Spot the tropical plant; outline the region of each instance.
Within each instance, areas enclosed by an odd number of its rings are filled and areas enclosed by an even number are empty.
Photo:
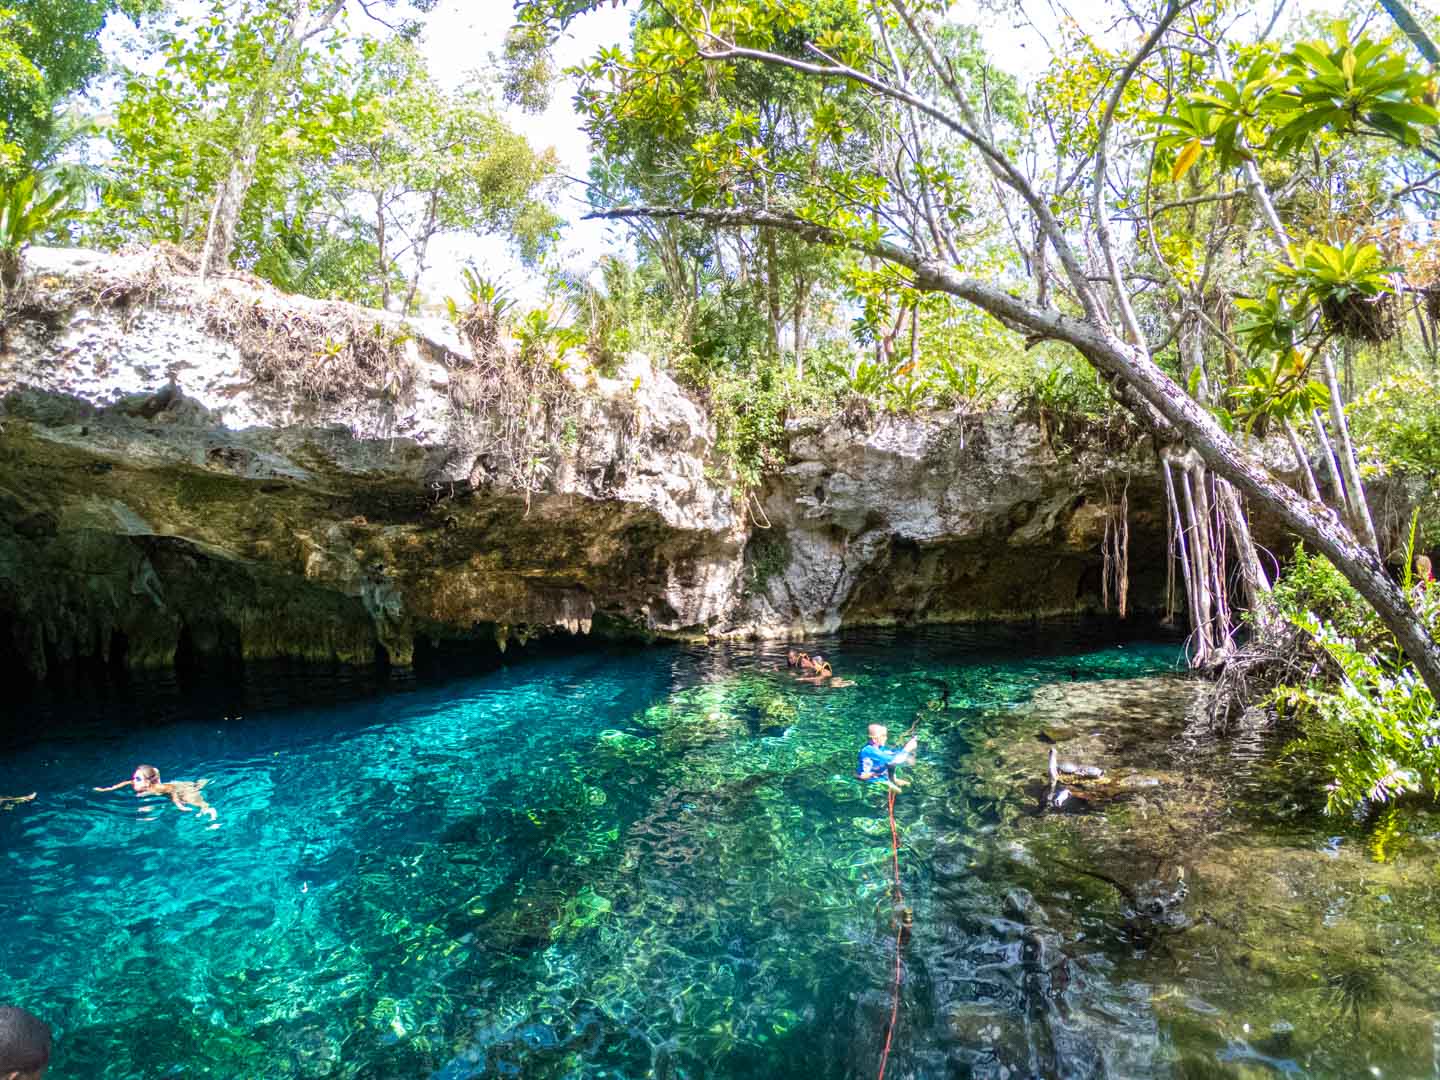
[[[548,308],[540,307],[531,310],[514,322],[513,333],[521,360],[532,365],[545,364],[558,373],[568,368],[568,358],[573,351],[584,347],[587,335],[584,327],[563,324],[551,314]]]
[[[1266,421],[1292,421],[1328,404],[1329,392],[1325,386],[1309,378],[1309,366],[1304,356],[1296,349],[1286,354],[1277,354],[1272,365],[1258,364],[1250,366],[1240,373],[1239,380],[1228,392],[1235,419],[1242,423],[1246,431],[1264,434]]]
[[[1372,610],[1329,564],[1302,552],[1274,595],[1280,615],[1304,632],[1328,661],[1330,678],[1279,688],[1271,699],[1302,726],[1295,748],[1315,756],[1331,775],[1327,790],[1327,809],[1345,811],[1367,803],[1384,803],[1406,793],[1440,794],[1440,717],[1432,694]],[[1413,558],[1413,532],[1402,586],[1433,633],[1440,630],[1440,586],[1430,581],[1414,582],[1409,571]]]
[[[47,149],[54,146],[57,125],[63,125],[65,99],[82,90],[103,71],[106,63],[99,39],[107,17],[119,11],[138,23],[143,16],[162,8],[159,0],[33,0],[29,2],[0,4],[0,180],[17,180],[22,172],[54,163]]]
[[[958,361],[948,356],[940,356],[934,362],[932,378],[938,398],[945,404],[953,405],[974,403],[983,400],[999,381],[999,373],[987,372],[977,360]]]
[[[463,304],[452,297],[446,297],[447,311],[452,321],[459,322],[465,312],[482,306],[497,320],[505,320],[516,306],[516,302],[508,294],[500,282],[484,275],[474,265],[461,268],[461,278],[465,293]]]
[[[24,248],[80,213],[73,186],[58,182],[41,172],[31,172],[16,180],[0,185],[0,286],[7,290],[13,288],[18,280]]]

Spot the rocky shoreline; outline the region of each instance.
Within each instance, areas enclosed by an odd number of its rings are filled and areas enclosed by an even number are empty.
[[[567,370],[564,414],[526,416],[545,439],[529,443],[527,460],[496,454],[497,441],[516,421],[476,395],[477,361],[452,325],[283,295],[243,274],[202,283],[166,248],[121,255],[33,248],[20,287],[7,298],[0,340],[0,668],[42,678],[80,658],[144,668],[194,661],[279,658],[408,666],[419,643],[467,642],[491,650],[557,631],[675,638],[776,637],[828,632],[843,626],[914,624],[1095,612],[1102,607],[1102,536],[1123,491],[1129,504],[1132,608],[1153,611],[1163,600],[1165,535],[1160,489],[1146,449],[1059,444],[1033,418],[1007,411],[878,418],[856,427],[791,422],[788,466],[749,498],[737,499],[716,452],[713,424],[667,374],[635,356],[612,378]]]

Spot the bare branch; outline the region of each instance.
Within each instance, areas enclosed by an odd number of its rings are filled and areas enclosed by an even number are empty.
[[[1092,209],[1098,241],[1109,274],[1111,287],[1121,314],[1123,324],[1133,344],[1142,345],[1145,341],[1121,275],[1119,264],[1112,245],[1109,218],[1105,205],[1106,174],[1108,167],[1108,142],[1109,132],[1124,92],[1134,74],[1188,4],[1170,0],[1164,13],[1142,45],[1126,65],[1112,91],[1098,129],[1095,156]]]

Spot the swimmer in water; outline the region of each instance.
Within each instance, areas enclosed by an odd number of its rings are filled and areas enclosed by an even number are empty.
[[[156,795],[169,797],[178,810],[189,812],[192,807],[199,810],[202,817],[208,814],[213,821],[217,816],[216,810],[205,800],[200,789],[209,782],[204,779],[195,782],[183,781],[162,782],[157,768],[151,765],[138,765],[131,778],[110,786],[93,788],[98,792],[114,791],[127,785],[131,786],[138,797]]]
[[[833,688],[843,688],[856,685],[853,681],[835,677],[831,664],[822,656],[818,654],[812,658],[806,657],[804,668],[808,673],[800,677],[800,681],[808,682]]]
[[[37,793],[33,792],[25,796],[7,797],[0,797],[0,809],[8,810],[13,809],[17,805],[30,802],[35,800]]]
[[[857,765],[856,777],[863,782],[883,782],[893,791],[899,791],[905,785],[890,773],[893,767],[912,763],[918,746],[918,739],[911,737],[900,750],[887,749],[885,745],[889,730],[882,724],[870,724],[867,730],[869,742],[860,750]]]

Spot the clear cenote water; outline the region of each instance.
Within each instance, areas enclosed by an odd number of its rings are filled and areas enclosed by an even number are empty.
[[[759,645],[601,651],[532,660],[481,675],[436,679],[328,705],[248,707],[254,692],[222,686],[163,708],[188,717],[157,726],[136,723],[122,704],[91,703],[45,720],[53,735],[10,745],[0,766],[0,796],[38,790],[38,800],[0,814],[0,997],[46,1016],[59,1036],[51,1077],[644,1078],[875,1077],[880,1061],[894,960],[889,834],[882,793],[853,780],[854,757],[870,721],[902,734],[921,714],[922,759],[898,805],[903,888],[915,915],[888,1077],[1170,1075],[1184,1034],[1123,967],[1143,954],[1118,934],[1075,963],[1075,977],[1035,985],[1034,940],[1015,930],[1013,880],[979,853],[984,843],[1005,844],[1001,818],[980,813],[973,769],[984,739],[1040,685],[1131,677],[1175,670],[1177,645],[1124,637],[1103,624],[849,635],[820,645],[853,688],[809,686],[784,670],[783,650]],[[167,779],[208,778],[215,825],[156,800],[89,789],[124,779],[138,762],[155,763]],[[1229,1058],[1214,1030],[1200,1040],[1217,1076],[1269,1075],[1301,1068],[1285,1056]],[[1116,906],[1096,881],[1086,904]]]

